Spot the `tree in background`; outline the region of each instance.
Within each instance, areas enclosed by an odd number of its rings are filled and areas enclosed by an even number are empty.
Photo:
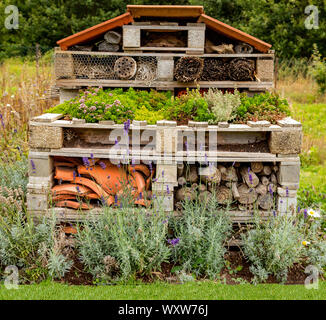
[[[202,1],[196,0],[177,0],[173,1],[164,1],[164,4],[195,5],[203,5],[207,14],[272,44],[280,58],[301,57],[310,57],[313,51],[313,43],[316,43],[321,54],[326,56],[326,2],[322,0],[316,0],[312,3],[308,0],[206,0]],[[127,2],[120,0],[81,0],[75,1],[53,0],[3,0],[0,4],[0,58],[15,55],[25,55],[35,51],[35,44],[39,43],[43,52],[56,46],[56,41],[72,34],[126,12],[126,4],[162,4],[162,1],[152,0],[131,0]],[[5,15],[4,10],[7,5],[16,5],[19,9],[19,30],[7,30],[4,26]],[[307,16],[304,11],[308,4],[313,4],[319,8],[319,29],[306,29],[304,23]]]

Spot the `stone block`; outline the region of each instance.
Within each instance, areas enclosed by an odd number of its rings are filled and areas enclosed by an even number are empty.
[[[296,213],[297,203],[297,198],[291,198],[278,196],[277,203],[277,212],[282,215],[287,214],[287,215],[291,215]]]
[[[287,165],[283,162],[279,167],[279,169],[277,173],[277,178],[280,185],[285,186],[287,185],[285,184],[298,184],[300,179],[300,163],[292,165]]]
[[[62,103],[64,102],[72,99],[79,95],[79,89],[66,89],[60,88],[60,103]]]
[[[124,49],[126,47],[137,48],[141,46],[141,31],[139,27],[135,26],[123,26],[123,45]]]
[[[204,49],[205,43],[205,28],[201,27],[193,29],[189,30],[188,31],[188,48]]]
[[[29,176],[40,177],[48,177],[52,174],[53,170],[53,162],[52,158],[48,156],[45,158],[37,158],[29,156]]]
[[[175,185],[176,187],[177,183],[177,165],[175,164],[157,164],[156,169],[156,176],[157,182],[162,183],[166,183],[164,184],[170,183]]]
[[[277,190],[278,195],[281,197],[291,198],[295,198],[297,195],[297,191],[292,189],[289,189],[278,187]]]
[[[48,195],[44,194],[39,194],[27,193],[27,207],[29,211],[33,211],[46,210],[48,209]]]
[[[157,80],[173,81],[174,75],[174,62],[173,57],[159,57],[157,63]]]
[[[44,125],[30,125],[29,132],[29,144],[30,148],[34,148],[36,149],[40,148],[57,149],[62,148],[63,144],[63,128],[57,127],[53,127]]]
[[[293,127],[291,128],[295,127],[299,128],[302,127],[302,124],[299,122],[295,120],[290,117],[287,117],[287,118],[280,120],[277,121],[277,124],[282,127]]]
[[[287,129],[285,128],[281,131],[273,131],[270,133],[269,144],[269,148],[271,153],[276,154],[298,154],[301,152],[302,142],[302,133],[301,129]]]
[[[165,212],[172,212],[174,209],[174,197],[172,192],[170,195],[160,195],[156,196],[156,197],[153,202],[154,202],[154,209],[157,210],[161,210]]]
[[[175,154],[177,151],[177,129],[174,127],[162,127],[158,125],[158,127],[156,133],[156,152],[162,154]]]

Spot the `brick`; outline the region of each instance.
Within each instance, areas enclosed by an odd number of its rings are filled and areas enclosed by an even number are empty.
[[[273,82],[274,80],[274,60],[272,59],[257,59],[256,66],[257,72],[257,76],[260,81],[265,82]]]
[[[285,185],[289,183],[292,184],[298,184],[300,179],[300,164],[292,165],[287,165],[281,164],[277,173],[277,177],[279,184],[284,186]]]
[[[278,154],[298,154],[301,152],[302,142],[302,131],[297,129],[284,129],[281,131],[274,131],[270,133],[269,144],[269,148],[271,153]]]
[[[42,148],[57,149],[62,148],[63,144],[63,128],[58,127],[54,127],[39,125],[41,126],[30,125],[29,134],[29,144],[30,148]]]

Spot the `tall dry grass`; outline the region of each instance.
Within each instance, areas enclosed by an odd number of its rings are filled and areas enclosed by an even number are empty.
[[[19,148],[27,151],[27,132],[29,120],[33,117],[42,114],[48,108],[57,102],[47,98],[47,93],[54,81],[53,70],[51,62],[40,59],[39,62],[17,59],[8,59],[0,67],[0,152],[3,157],[18,147],[14,145],[20,144]]]

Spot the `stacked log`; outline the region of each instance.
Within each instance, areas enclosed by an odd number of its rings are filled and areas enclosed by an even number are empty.
[[[275,173],[277,170],[275,166],[264,164],[260,162],[249,163],[219,164],[203,167],[195,165],[178,165],[178,188],[176,192],[176,199],[177,203],[185,200],[194,200],[198,198],[200,202],[209,201],[214,194],[220,205],[229,205],[236,210],[272,210],[274,205],[274,194],[277,189],[277,179]]]

